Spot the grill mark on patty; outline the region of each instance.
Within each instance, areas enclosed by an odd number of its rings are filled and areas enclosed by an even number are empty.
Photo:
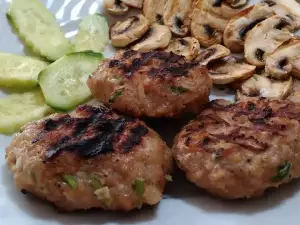
[[[103,108],[97,108],[86,105],[77,108],[77,113],[85,117],[79,118],[74,118],[68,115],[65,115],[57,119],[49,119],[44,122],[44,129],[37,137],[33,143],[36,143],[43,140],[49,141],[51,143],[45,155],[44,163],[50,161],[56,157],[64,151],[72,151],[80,157],[87,158],[94,157],[101,154],[106,154],[115,152],[122,153],[129,153],[136,145],[140,144],[143,138],[148,133],[148,129],[145,125],[140,124],[138,120],[130,117],[119,117],[115,114]],[[120,138],[124,136],[126,130],[130,130],[129,135],[126,135],[124,142],[117,151],[114,144],[120,140]]]
[[[143,71],[146,66],[149,67],[148,72],[148,77],[162,77],[171,76],[175,77],[188,76],[189,70],[199,65],[197,61],[187,61],[183,56],[177,55],[171,52],[153,51],[151,52],[141,53],[131,50],[126,50],[119,59],[114,59],[109,61],[109,68],[118,68],[121,74],[123,74],[127,77],[131,77],[137,72],[139,72],[144,66]],[[130,59],[131,60],[125,60]]]

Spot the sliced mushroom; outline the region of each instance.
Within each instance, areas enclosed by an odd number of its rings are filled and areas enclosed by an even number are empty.
[[[300,103],[300,81],[296,79],[294,79],[292,90],[291,94],[290,95],[287,99],[291,101]]]
[[[276,14],[283,16],[287,16],[291,18],[295,23],[295,25],[297,29],[300,28],[300,2],[296,0],[265,0],[264,2],[268,4]]]
[[[217,60],[208,64],[208,73],[211,78],[212,79],[214,84],[224,85],[243,80],[245,80],[251,77],[255,72],[256,67],[248,64],[243,61],[232,56],[229,56],[222,59]]]
[[[143,52],[149,52],[156,49],[163,48],[167,47],[171,39],[172,35],[172,34],[168,26],[166,26],[158,24],[153,24],[148,31],[142,38],[139,42],[132,47],[133,50]]]
[[[296,39],[291,39],[291,40],[284,43],[271,54],[266,57],[266,63],[265,70],[268,75],[273,78],[278,79],[283,79],[287,78],[291,74],[293,70],[293,66],[291,62],[293,58],[294,59],[299,56],[300,52],[300,39],[294,38]]]
[[[136,8],[142,8],[143,4],[143,0],[122,0],[122,3],[123,1],[126,5]]]
[[[246,4],[247,6],[248,0],[226,0],[226,4],[227,3],[233,8],[240,8],[245,6]]]
[[[262,3],[254,6],[249,7],[245,9],[232,18],[228,23],[225,29],[223,39],[225,46],[229,48],[233,52],[242,52],[244,48],[244,41],[247,33],[254,27],[265,19],[274,15],[274,13],[268,5]]]
[[[150,26],[149,20],[142,15],[141,14],[134,16],[130,17],[124,21],[120,21],[113,25],[111,29],[111,37],[112,45],[118,47],[124,47],[135,41],[143,36],[148,30]]]
[[[265,57],[276,50],[281,44],[291,39],[293,36],[292,32],[294,31],[294,24],[292,20],[288,17],[284,17],[277,15],[275,15],[259,23],[250,31],[248,33],[245,40],[245,57],[248,62],[259,67],[264,66],[265,64]]]
[[[208,47],[215,44],[222,44],[223,32],[230,18],[237,14],[242,9],[233,9],[226,3],[222,0],[200,0],[195,5],[195,9],[192,15],[191,30],[192,36],[198,39],[201,46]]]
[[[165,6],[167,0],[144,0],[143,9],[143,13],[146,18],[151,22],[149,23],[154,23],[156,22],[160,24],[164,24],[163,19],[164,10]]]
[[[300,55],[291,59],[290,60],[290,61],[292,65],[292,75],[297,78],[300,79]]]
[[[104,7],[107,12],[113,15],[125,15],[128,11],[129,9],[127,5],[123,4],[124,3],[120,0],[104,0]]]
[[[169,45],[165,51],[169,52],[173,52],[174,54],[181,55],[185,57],[190,60],[194,59],[199,53],[200,49],[200,45],[197,39],[196,39],[192,37],[187,37],[183,38],[180,38],[172,40]]]
[[[200,64],[204,66],[208,64],[210,62],[214,60],[216,60],[227,56],[231,54],[230,50],[225,47],[221,45],[217,44],[218,45],[214,45],[200,52],[196,59],[194,59],[200,63]]]
[[[240,88],[237,92],[236,98],[238,101],[261,97],[273,99],[279,99],[283,100],[287,98],[290,94],[292,90],[293,83],[293,79],[290,77],[288,80],[282,81],[273,80],[267,77],[255,74],[255,75],[245,82],[244,82]]]
[[[193,14],[193,18],[191,24],[191,32],[192,36],[196,38],[199,42],[201,46],[208,47],[209,47],[216,44],[220,44],[222,43],[222,39],[223,31],[227,23],[227,20],[223,19],[212,14],[208,12],[202,11],[197,9]]]
[[[189,17],[192,11],[193,0],[167,0],[165,6],[163,18],[164,24],[170,27],[171,31],[176,35],[181,36],[185,36],[189,31],[190,23],[191,21]]]

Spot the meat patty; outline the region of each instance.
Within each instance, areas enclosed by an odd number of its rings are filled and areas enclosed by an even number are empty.
[[[172,155],[170,150],[157,133],[152,130],[139,120],[118,115],[106,108],[84,105],[78,107],[74,114],[56,114],[44,119],[25,126],[21,133],[17,134],[11,144],[7,149],[6,158],[9,168],[13,173],[16,185],[22,190],[47,200],[51,202],[62,210],[67,211],[94,208],[102,208],[108,210],[122,210],[127,211],[140,207],[144,204],[155,205],[162,199],[162,195],[166,181],[166,175],[171,173],[172,165]]]
[[[200,114],[195,121],[191,121],[177,136],[173,148],[174,157],[179,167],[186,172],[187,178],[192,182],[211,193],[227,199],[248,198],[262,195],[267,188],[278,186],[300,176],[300,104],[293,103],[289,101],[269,100],[257,100],[240,102],[233,104],[225,100],[220,100],[212,101]]]
[[[98,68],[88,80],[88,84],[93,95],[102,102],[123,113],[138,117],[142,116],[155,117],[172,117],[177,116],[185,112],[199,112],[201,106],[209,101],[209,96],[212,86],[212,82],[207,73],[207,69],[201,66],[195,61],[189,61],[183,57],[174,54],[161,51],[157,51],[141,53],[131,50],[126,51],[119,51],[113,58],[105,60],[100,64]]]

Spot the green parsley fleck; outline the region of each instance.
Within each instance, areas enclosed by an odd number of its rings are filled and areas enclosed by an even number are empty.
[[[137,180],[136,178],[132,185],[133,190],[135,191],[137,196],[140,197],[142,197],[144,195],[145,189],[145,183],[144,179],[137,178]]]
[[[165,178],[167,182],[172,182],[173,180],[172,176],[170,175],[166,175]]]
[[[97,174],[93,173],[94,174],[91,174],[90,178],[92,186],[96,189],[98,189],[102,187],[101,181],[100,180]]]
[[[68,184],[73,190],[76,190],[77,188],[77,181],[75,176],[69,175],[63,175],[62,177],[64,182]]]
[[[175,94],[181,94],[185,93],[189,91],[189,89],[183,87],[177,86],[166,86]]]
[[[109,101],[109,103],[115,103],[119,97],[123,94],[124,88],[122,88],[117,90],[110,96]]]
[[[248,105],[248,110],[250,111],[255,110],[255,104],[253,102],[249,102]]]
[[[277,174],[271,178],[271,181],[274,182],[278,182],[282,180],[286,177],[288,176],[290,169],[292,166],[292,164],[286,161],[284,164],[285,165],[280,166],[277,170]]]

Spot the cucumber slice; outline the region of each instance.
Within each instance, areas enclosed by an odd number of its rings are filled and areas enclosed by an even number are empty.
[[[72,50],[72,46],[69,42],[65,37],[58,24],[55,18],[41,2],[40,0],[12,0],[10,7],[7,13],[7,17],[20,36],[25,42],[26,45],[34,52],[52,61],[56,60]]]
[[[77,35],[76,35],[74,43],[75,47],[75,51],[78,52],[89,50],[96,52],[103,52],[105,47],[109,44],[109,27],[106,18],[100,14],[95,14],[87,16],[83,19],[79,26],[79,30]]]
[[[8,96],[4,98],[0,98],[0,133],[3,133],[9,135],[17,131],[24,125],[29,122],[42,118],[52,112],[52,109],[46,104],[42,93],[40,89],[36,89],[29,92],[18,94],[13,94]]]
[[[48,63],[31,57],[15,55],[6,53],[0,53],[0,87],[11,88],[16,89],[25,89],[32,88],[38,85],[38,76],[39,72],[47,67]]]
[[[89,76],[97,67],[103,56],[101,53],[88,52],[82,52],[69,54],[61,58],[52,64],[44,70],[39,74],[39,83],[41,87],[45,97],[47,104],[56,109],[67,111],[72,109],[78,105],[86,101],[90,98],[91,94],[89,89],[87,85],[87,80]]]

